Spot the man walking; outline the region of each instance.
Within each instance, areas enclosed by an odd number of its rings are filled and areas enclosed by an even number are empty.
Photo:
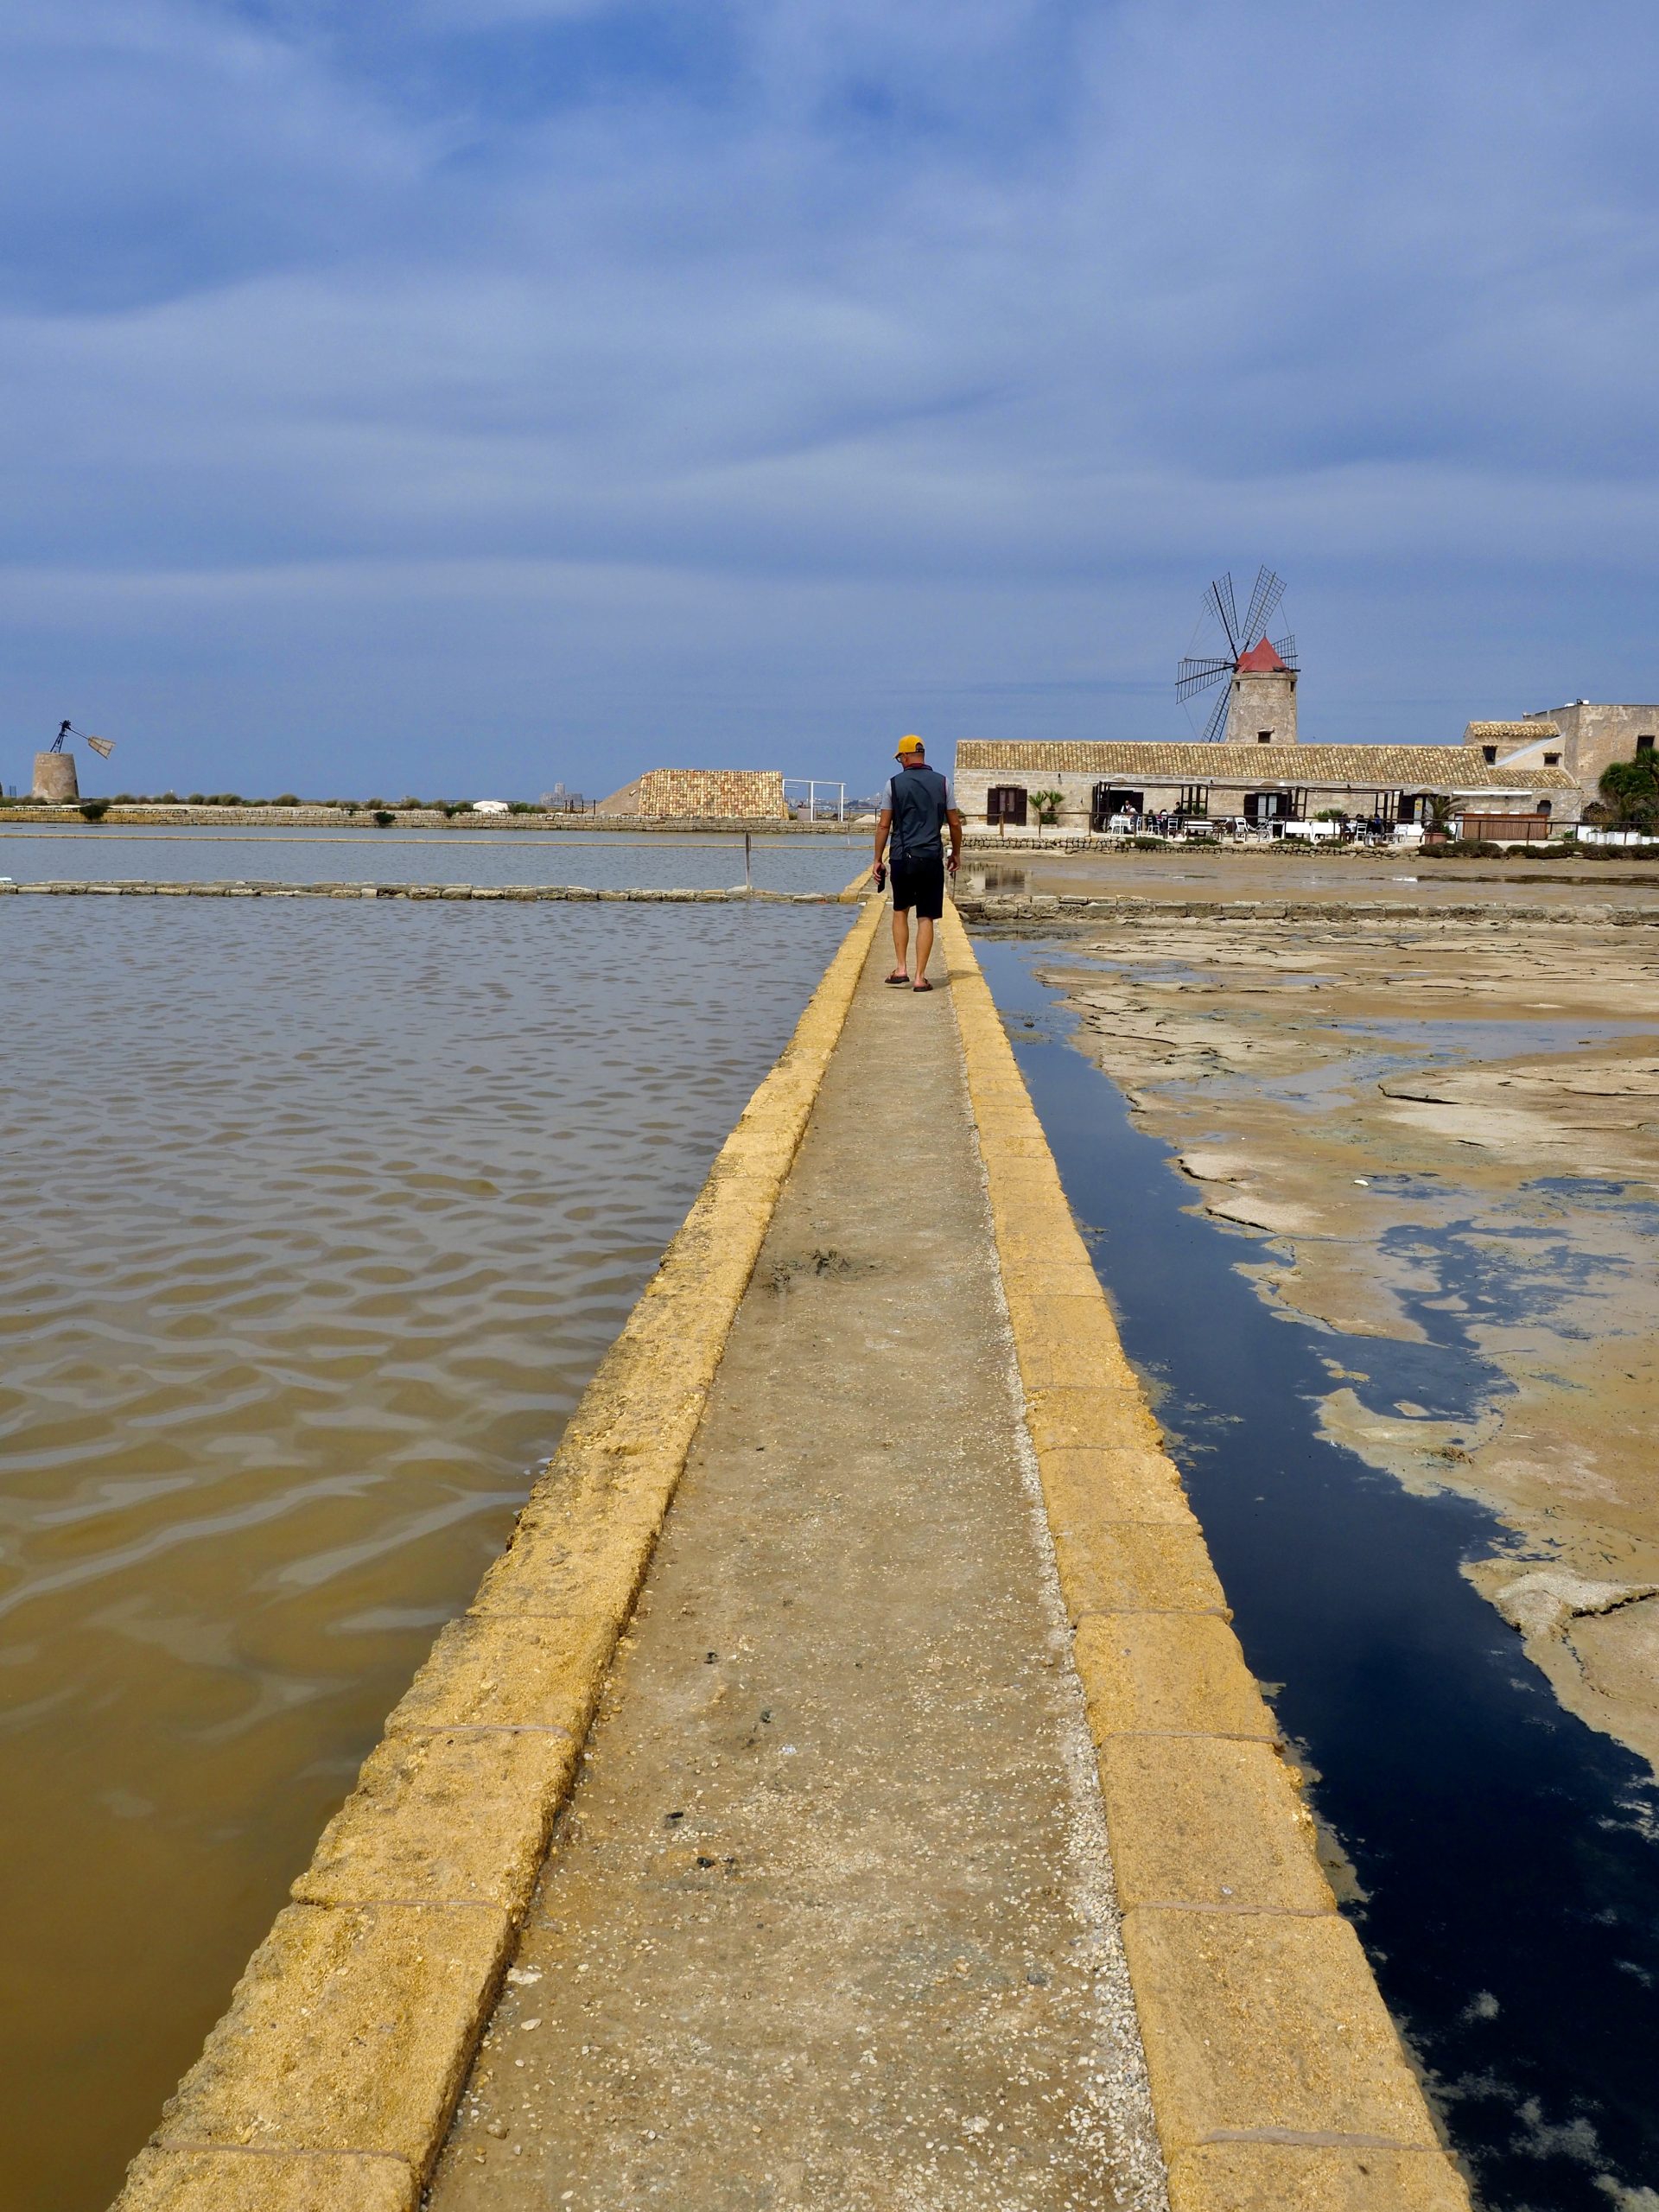
[[[915,991],[931,991],[926,972],[934,938],[934,924],[942,916],[946,862],[941,849],[941,835],[948,823],[951,844],[948,866],[953,878],[959,864],[963,835],[960,814],[951,806],[945,777],[926,766],[922,740],[911,734],[896,749],[900,771],[890,779],[878,818],[874,847],[875,882],[880,888],[885,856],[890,852],[893,894],[893,934],[897,966],[886,980],[892,985],[910,985],[907,966],[910,909],[917,912]]]

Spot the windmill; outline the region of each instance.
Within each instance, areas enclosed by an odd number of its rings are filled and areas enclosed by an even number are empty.
[[[114,750],[114,741],[77,730],[67,718],[61,721],[55,739],[47,750],[35,755],[34,797],[58,803],[73,802],[79,797],[73,755],[67,749],[66,740],[78,736],[99,756],[107,760]]]
[[[1204,597],[1204,613],[1220,632],[1226,651],[1182,658],[1177,673],[1176,696],[1183,703],[1223,683],[1203,733],[1205,741],[1216,741],[1225,729],[1230,741],[1241,734],[1248,715],[1235,710],[1261,702],[1252,696],[1268,687],[1274,695],[1269,731],[1252,734],[1295,739],[1294,686],[1299,670],[1294,634],[1268,641],[1265,626],[1285,594],[1282,579],[1264,566],[1260,568],[1242,620],[1230,572],[1211,582]]]

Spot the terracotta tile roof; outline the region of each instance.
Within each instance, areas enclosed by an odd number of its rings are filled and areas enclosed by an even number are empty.
[[[648,772],[601,803],[601,810],[665,818],[780,819],[786,817],[782,772],[664,769]]]
[[[1287,743],[1232,745],[1201,742],[963,740],[957,745],[956,770],[1037,775],[1071,772],[1114,779],[1245,787],[1275,784],[1344,789],[1501,790],[1513,787],[1500,763],[1488,765],[1474,747],[1373,744],[1319,745]],[[1529,767],[1522,772],[1527,790],[1577,790],[1575,780],[1560,768]]]
[[[1471,721],[1465,728],[1465,742],[1469,745],[1495,742],[1519,745],[1559,738],[1560,733],[1558,724],[1548,720],[1514,720],[1510,721]]]

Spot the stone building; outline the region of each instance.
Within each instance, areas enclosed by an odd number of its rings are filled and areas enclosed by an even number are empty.
[[[1533,765],[1563,766],[1573,779],[1586,804],[1596,798],[1601,772],[1616,761],[1627,761],[1659,745],[1659,705],[1599,703],[1581,700],[1509,721],[1470,722],[1465,732],[1465,744],[1478,747],[1486,760],[1516,773]]]
[[[1035,828],[1039,815],[1033,792],[1059,791],[1058,829],[1077,836],[1103,830],[1114,814],[1179,813],[1189,817],[1259,822],[1307,819],[1330,810],[1389,823],[1423,819],[1428,798],[1446,797],[1457,813],[1482,818],[1541,817],[1555,827],[1579,820],[1580,786],[1563,765],[1529,760],[1513,766],[1487,758],[1480,746],[1309,745],[1260,737],[1249,743],[963,740],[957,747],[953,794],[970,830]]]
[[[1224,742],[1229,744],[1297,742],[1296,696],[1297,671],[1288,666],[1265,637],[1237,660],[1231,677]]]
[[[663,769],[646,772],[597,804],[597,814],[656,818],[778,821],[788,819],[781,772]]]

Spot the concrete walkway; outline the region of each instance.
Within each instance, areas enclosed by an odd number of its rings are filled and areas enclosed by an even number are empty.
[[[704,1419],[429,2199],[436,2212],[552,2207],[609,2212],[659,2202],[697,2212],[803,2204],[848,2212],[1025,2212],[1164,2203],[1164,2185],[1110,1892],[1100,1794],[1025,1435],[950,996],[884,988],[891,951],[880,931],[736,1323]]]

